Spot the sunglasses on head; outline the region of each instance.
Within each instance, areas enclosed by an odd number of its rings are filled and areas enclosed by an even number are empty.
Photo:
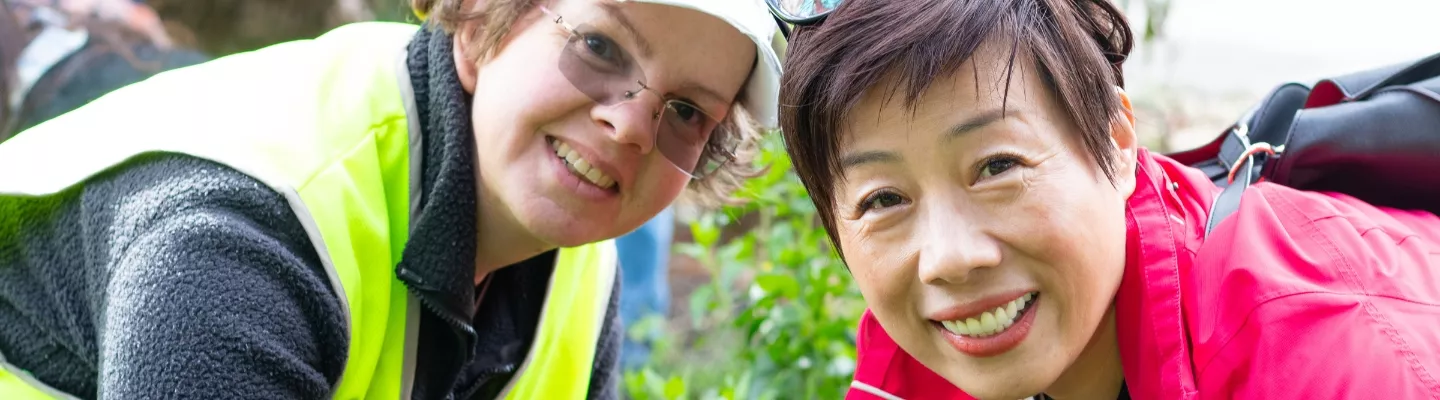
[[[767,5],[775,18],[781,22],[781,30],[786,37],[790,37],[790,31],[787,24],[797,26],[806,26],[819,24],[835,9],[842,4],[845,0],[766,0]]]

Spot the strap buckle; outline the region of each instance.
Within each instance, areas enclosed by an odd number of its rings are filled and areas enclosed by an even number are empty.
[[[1253,161],[1253,156],[1260,153],[1264,153],[1270,156],[1275,156],[1283,153],[1285,145],[1275,146],[1265,142],[1257,142],[1249,145],[1231,166],[1227,179],[1227,183],[1233,184],[1237,173],[1245,165],[1250,165]]]

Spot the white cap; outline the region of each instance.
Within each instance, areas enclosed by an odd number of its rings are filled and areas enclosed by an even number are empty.
[[[747,111],[759,122],[766,127],[775,127],[778,122],[778,95],[781,66],[779,55],[783,50],[777,48],[775,36],[779,27],[762,0],[627,0],[631,1],[667,5],[697,10],[716,17],[730,24],[756,44],[757,60],[746,87],[741,95],[745,102]]]

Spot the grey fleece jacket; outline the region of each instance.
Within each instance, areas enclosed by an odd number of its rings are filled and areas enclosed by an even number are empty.
[[[328,397],[344,367],[347,345],[342,307],[304,230],[282,197],[254,179],[222,165],[182,155],[149,153],[106,171],[58,195],[25,199],[0,197],[0,355],[48,385],[81,398],[134,399],[318,399]],[[422,181],[422,198],[412,214],[413,229],[396,274],[423,303],[413,398],[493,398],[514,375],[533,341],[554,257],[553,251],[498,271],[477,310],[473,281],[475,194],[468,96],[460,89],[446,36],[424,29],[411,42],[408,60],[424,141]],[[620,330],[616,314],[618,287],[611,298],[590,381],[590,398],[617,398]]]

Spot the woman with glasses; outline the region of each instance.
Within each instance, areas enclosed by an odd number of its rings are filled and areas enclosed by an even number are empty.
[[[1245,193],[1237,211],[1207,233],[1207,218],[1220,190],[1204,173],[1139,147],[1120,69],[1132,42],[1122,14],[1106,0],[847,0],[827,16],[776,13],[798,25],[791,39],[781,91],[781,123],[795,168],[813,197],[824,224],[870,306],[859,339],[859,363],[850,398],[960,398],[1015,399],[1038,395],[1058,399],[1432,399],[1440,396],[1440,221],[1431,213],[1375,207],[1342,194],[1304,192],[1262,181]]]
[[[686,191],[700,203],[719,203],[747,174],[759,128],[774,122],[779,63],[771,42],[777,26],[759,0],[570,0],[532,1],[417,0],[412,3],[425,26],[371,23],[344,26],[313,40],[283,44],[164,74],[113,93],[0,144],[0,226],[0,399],[55,398],[492,398],[549,399],[616,398],[619,341],[614,239],[653,217]]]

